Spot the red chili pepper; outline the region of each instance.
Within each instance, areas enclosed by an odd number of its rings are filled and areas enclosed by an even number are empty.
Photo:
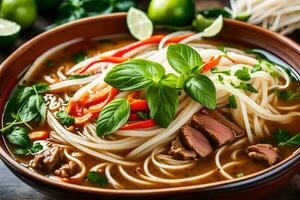
[[[70,101],[70,102],[67,108],[67,113],[68,113],[73,116],[78,117],[83,116],[84,114],[84,109],[80,102],[74,101]]]
[[[202,68],[202,72],[205,72],[210,70],[214,67],[215,67],[219,64],[220,60],[222,57],[220,54],[217,58],[211,59],[206,63],[204,64]]]
[[[149,44],[159,43],[164,36],[165,38],[165,35],[155,35],[147,39],[140,41],[134,43],[130,45],[123,48],[122,48],[115,53],[114,52],[113,56],[120,57],[121,57],[128,52],[144,45]]]
[[[85,67],[78,72],[78,74],[82,74],[88,70],[89,68],[95,64],[103,62],[117,63],[121,63],[126,61],[129,59],[127,58],[119,57],[111,56],[109,57],[105,57],[101,58],[98,60],[94,61],[90,63]]]
[[[142,99],[136,99],[139,97],[140,93],[140,91],[136,91],[131,93],[127,96],[127,98],[130,104],[130,107],[131,111],[138,111],[145,110],[149,110],[149,108],[146,100]]]
[[[89,95],[88,99],[86,99],[83,103],[84,106],[88,106],[93,105],[99,103],[103,101],[107,98],[109,94],[112,89],[112,87],[108,86],[106,87],[95,94]]]
[[[152,119],[147,120],[138,122],[137,122],[126,124],[122,127],[121,126],[120,130],[127,130],[140,129],[149,128],[155,126],[155,121]]]
[[[128,120],[132,121],[136,121],[140,119],[140,117],[136,114],[135,113],[130,115]]]
[[[195,33],[189,33],[187,34],[176,36],[171,38],[166,41],[166,44],[174,43],[178,43],[186,38],[187,38]]]
[[[50,136],[49,132],[45,131],[36,131],[29,133],[29,137],[32,141],[43,140],[44,140],[50,137]]]
[[[148,104],[146,100],[142,99],[138,99],[136,100],[132,100],[134,101],[130,102],[130,107],[131,111],[136,111],[149,110]]]
[[[94,117],[93,113],[89,112],[84,115],[80,117],[75,117],[75,124],[78,125],[82,125],[87,122],[94,118]]]
[[[106,105],[117,95],[119,91],[117,89],[113,88],[112,88],[108,95],[108,96],[105,101],[100,103],[96,105],[91,106],[89,107],[89,111],[93,113],[99,113],[105,106]]]

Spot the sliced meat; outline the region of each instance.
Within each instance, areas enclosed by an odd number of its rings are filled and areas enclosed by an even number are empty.
[[[235,136],[232,130],[220,122],[209,116],[204,114],[198,113],[193,116],[192,121],[192,123],[191,121],[192,126],[200,131],[201,131],[217,143],[219,147],[224,145],[225,144],[234,140]]]
[[[216,120],[233,130],[236,136],[240,136],[244,134],[244,130],[239,126],[229,120],[217,110],[210,110],[206,108],[205,108],[201,110],[201,113],[205,114]]]
[[[64,160],[64,157],[63,148],[58,146],[53,146],[43,152],[39,154],[35,155],[34,159],[30,162],[30,167],[44,170],[51,171],[60,163]]]
[[[191,150],[187,150],[182,144],[178,135],[175,140],[172,143],[171,150],[170,148],[169,154],[173,155],[176,158],[184,160],[191,160],[196,159],[197,156],[195,151]]]
[[[249,157],[259,160],[263,160],[267,162],[270,165],[272,165],[279,161],[281,159],[278,153],[278,149],[269,144],[256,144],[248,147],[247,149]]]
[[[58,169],[54,171],[55,175],[56,175],[63,178],[68,178],[74,175],[75,174],[76,174],[78,167],[77,163],[73,161],[69,161],[69,163],[65,164]]]
[[[186,148],[193,150],[200,156],[202,157],[206,157],[207,156],[213,152],[213,150],[209,142],[203,134],[197,130],[191,127],[191,126],[186,125],[182,127],[181,127],[179,136],[182,143]]]

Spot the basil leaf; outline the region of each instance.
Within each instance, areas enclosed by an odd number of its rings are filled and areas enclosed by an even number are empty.
[[[235,97],[232,95],[228,97],[228,107],[231,108],[237,108],[237,103]]]
[[[288,132],[282,129],[278,129],[274,134],[274,138],[276,139],[277,143],[280,143],[285,142],[289,140],[290,136]]]
[[[56,116],[62,124],[66,125],[70,125],[74,123],[75,123],[75,118],[72,117],[65,112],[64,111],[60,111],[56,113]]]
[[[124,91],[135,90],[139,90],[145,88],[149,86],[153,83],[158,83],[162,77],[165,73],[165,69],[158,63],[141,59],[134,59],[127,62],[120,64],[116,66],[107,74],[105,78],[105,82],[114,87]]]
[[[295,145],[300,146],[300,133],[297,134],[288,140],[284,142],[280,142],[279,145],[279,146],[288,145]]]
[[[67,80],[72,80],[84,78],[91,76],[88,74],[79,75],[75,74],[77,75],[72,75],[67,78]]]
[[[247,81],[251,79],[251,76],[250,76],[248,68],[244,67],[243,68],[236,71],[234,75],[239,79],[245,81]]]
[[[216,107],[216,89],[212,81],[206,76],[202,75],[197,75],[199,76],[194,76],[189,79],[188,80],[184,88],[185,91],[190,97],[204,106],[210,109],[215,109]]]
[[[155,120],[156,124],[163,128],[167,128],[170,123],[175,116],[179,103],[177,92],[175,89],[166,86],[160,85],[153,85],[148,88],[146,97],[147,101],[150,111],[150,117]]]
[[[253,87],[250,83],[245,83],[241,82],[239,86],[234,86],[234,87],[245,90],[246,91],[248,91],[254,93],[258,93],[257,89]]]
[[[87,181],[98,184],[102,186],[104,186],[108,185],[108,181],[107,177],[99,174],[98,172],[94,171],[90,171],[87,175]]]
[[[39,142],[35,142],[29,150],[31,154],[36,154],[42,151],[44,147]]]
[[[164,75],[161,80],[161,84],[165,86],[167,86],[172,88],[176,88],[177,83],[178,79],[179,78],[175,75],[171,73]]]
[[[41,95],[32,95],[24,105],[21,110],[19,114],[20,119],[25,122],[28,122],[33,121],[37,123],[38,123],[44,120],[46,116],[46,107],[44,99]]]
[[[226,54],[228,53],[227,48],[226,50],[225,46],[222,45],[218,47],[218,51],[219,50]]]
[[[253,73],[258,71],[262,71],[262,68],[260,64],[256,64],[252,67],[254,68],[250,71]]]
[[[229,70],[225,70],[217,71],[219,70],[215,67],[211,69],[211,73],[214,74],[218,74],[218,73],[230,76],[231,75],[231,71]]]
[[[46,83],[40,83],[33,85],[32,88],[35,88],[38,93],[41,94],[42,94],[50,90],[49,85]]]
[[[178,89],[182,89],[184,86],[186,82],[189,77],[190,76],[184,73],[181,73],[177,80],[176,87]]]
[[[80,51],[78,52],[72,56],[72,60],[76,63],[79,63],[88,58],[87,57],[87,56],[85,51]]]
[[[11,129],[11,132],[6,135],[7,138],[10,142],[11,143],[21,147],[27,148],[31,147],[32,143],[28,135],[28,130],[24,128],[19,126],[16,126]]]
[[[8,122],[14,120],[12,116],[13,115],[17,113],[18,111],[31,96],[35,94],[34,87],[38,93],[41,94],[46,92],[49,90],[49,86],[45,83],[39,83],[32,86],[26,87],[18,87],[16,90],[9,99],[5,107],[4,118],[4,122]]]
[[[219,75],[218,74],[218,79],[221,84],[224,84],[224,80],[223,76]]]
[[[30,153],[28,149],[24,148],[17,148],[14,150],[14,154],[17,155],[28,155]]]
[[[176,72],[181,73],[190,73],[195,67],[200,68],[201,65],[202,67],[203,62],[201,56],[192,48],[186,45],[182,44],[172,44],[168,46],[167,55],[167,59],[169,63]]]
[[[119,98],[112,101],[104,107],[104,108],[99,115],[96,125],[96,131],[98,136],[103,136],[111,133],[115,131],[124,125],[127,121],[129,117],[130,113],[130,106],[128,100],[123,98]]]

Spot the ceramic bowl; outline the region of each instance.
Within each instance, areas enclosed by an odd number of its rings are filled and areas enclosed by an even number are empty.
[[[68,184],[51,180],[20,165],[10,154],[6,146],[2,137],[0,139],[0,156],[9,169],[19,178],[37,190],[55,198],[80,199],[98,198],[113,199],[125,199],[132,198],[153,199],[153,196],[158,197],[179,199],[186,198],[198,199],[202,198],[219,199],[255,199],[263,197],[289,181],[292,176],[299,172],[300,160],[300,151],[299,149],[278,164],[267,169],[238,180],[230,180],[207,184],[163,189],[139,190],[115,190],[83,186]],[[102,36],[108,36],[112,34],[128,33],[126,25],[126,13],[118,13],[107,15],[87,18],[63,25],[39,35],[29,41],[18,49],[3,62],[0,67],[0,113],[2,116],[4,106],[9,94],[19,79],[22,72],[38,57],[44,52],[53,47],[67,41],[77,38],[82,38],[87,39]],[[224,27],[218,38],[223,41],[238,44],[265,49],[283,60],[298,72],[300,72],[300,47],[288,38],[262,28],[250,25],[242,22],[226,19],[224,22]]]

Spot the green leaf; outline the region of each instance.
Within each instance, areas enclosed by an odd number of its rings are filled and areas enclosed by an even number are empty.
[[[50,90],[50,88],[48,84],[46,83],[38,83],[34,85],[31,87],[36,89],[36,90],[39,94],[43,94]]]
[[[57,112],[56,116],[62,124],[66,125],[70,125],[74,123],[75,123],[75,118],[72,117],[65,112],[64,111],[61,111]]]
[[[96,131],[98,136],[103,136],[111,133],[115,131],[124,125],[127,121],[129,117],[130,113],[130,106],[128,100],[123,98],[119,98],[112,101],[104,107],[104,108],[99,115],[96,125]]]
[[[139,112],[137,112],[137,114],[141,119],[146,120],[150,119],[150,117],[149,113]]]
[[[175,116],[179,103],[177,92],[175,89],[166,86],[160,85],[153,85],[148,88],[146,97],[147,101],[150,111],[150,117],[155,120],[156,124],[163,128],[167,128]]]
[[[278,129],[274,134],[274,138],[276,139],[277,143],[280,143],[285,142],[289,140],[290,136],[288,132],[282,129]]]
[[[167,59],[169,63],[176,72],[181,73],[189,73],[195,68],[199,68],[202,66],[203,62],[201,57],[198,53],[197,51],[187,45],[181,44],[172,44],[168,46],[167,55]]]
[[[27,122],[33,121],[37,123],[38,123],[44,120],[46,116],[46,107],[44,99],[41,95],[32,95],[34,96],[30,96],[30,98],[26,101],[24,105],[20,111],[19,116],[22,121]]]
[[[116,66],[107,74],[105,78],[105,82],[114,87],[124,91],[139,90],[147,87],[154,83],[158,83],[161,79],[165,73],[165,69],[158,63],[146,60],[140,59],[134,59],[127,62],[120,64]]]
[[[224,84],[224,80],[223,76],[219,75],[218,74],[218,79],[221,84]]]
[[[184,88],[185,91],[190,97],[204,106],[210,109],[215,109],[216,107],[216,89],[212,81],[206,76],[202,75],[197,75],[199,76],[194,76],[189,79],[186,84]]]
[[[223,74],[229,76],[231,75],[231,71],[229,70],[225,70],[217,71],[219,70],[215,67],[211,69],[211,73],[214,74],[220,74],[218,73]]]
[[[227,48],[226,50],[225,46],[222,45],[218,47],[218,51],[219,50],[226,54],[228,53]]]
[[[251,92],[252,93],[258,93],[257,89],[253,87],[250,83],[247,83],[241,82],[239,86],[235,86],[236,88]]]
[[[237,108],[237,103],[235,97],[232,95],[228,97],[228,107],[231,108]]]
[[[297,134],[288,140],[289,141],[281,142],[280,141],[279,146],[288,145],[295,145],[300,146],[300,133]]]
[[[165,86],[167,86],[172,88],[176,88],[177,84],[178,78],[177,76],[171,73],[164,75],[161,80],[161,84]]]
[[[281,99],[288,100],[295,100],[300,99],[300,93],[299,91],[289,90],[287,91],[278,91],[278,95]]]
[[[86,58],[87,60],[87,56],[85,51],[80,51],[78,52],[72,56],[72,60],[76,63],[79,63],[85,60]]]
[[[76,75],[72,75],[67,78],[67,80],[73,80],[78,79],[85,78],[90,76],[90,74],[77,75],[76,73]]]
[[[240,178],[246,175],[242,172],[239,173],[237,173],[236,176],[238,178]]]
[[[90,171],[87,175],[87,181],[92,182],[90,183],[94,183],[99,185],[104,186],[108,185],[108,181],[107,177],[99,174],[98,172],[94,171]]]
[[[32,154],[36,154],[42,151],[44,147],[39,142],[35,142],[29,150],[30,153]]]
[[[176,87],[178,89],[182,89],[184,86],[187,80],[187,79],[191,76],[185,73],[181,73],[177,80]]]
[[[248,68],[244,67],[243,68],[236,71],[234,75],[239,79],[245,81],[247,81],[251,79],[251,76],[250,76]]]
[[[24,128],[19,126],[14,126],[6,136],[10,143],[14,144],[20,147],[28,148],[31,147],[32,143],[28,135],[28,130]]]
[[[262,68],[260,64],[256,64],[254,65],[253,66],[253,70],[252,68],[251,72],[254,73],[258,71],[262,71]]]

